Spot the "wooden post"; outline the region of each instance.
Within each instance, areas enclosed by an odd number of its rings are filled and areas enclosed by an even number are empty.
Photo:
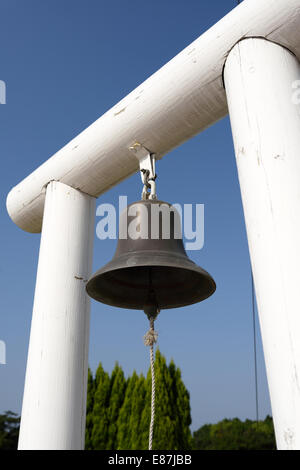
[[[92,252],[94,233],[94,206],[95,199],[59,182],[53,181],[47,187],[35,295],[23,403],[19,443],[19,449],[83,449],[84,445],[89,329],[89,299],[85,291],[85,284],[91,272]]]
[[[300,107],[293,98],[293,84],[300,79],[300,66],[296,57],[286,49],[265,39],[251,38],[240,41],[230,53],[226,63],[224,76],[244,210],[259,313],[260,322],[278,449],[300,449],[300,271],[299,267],[300,255]]]

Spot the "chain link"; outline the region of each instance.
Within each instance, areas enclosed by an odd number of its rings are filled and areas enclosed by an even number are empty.
[[[150,173],[149,170],[143,169],[141,169],[142,182],[144,183],[142,194],[142,200],[146,200],[149,199],[153,200],[157,199],[156,190],[156,185],[155,181],[157,176],[156,173],[154,177],[149,178]],[[150,192],[148,191],[150,188]]]

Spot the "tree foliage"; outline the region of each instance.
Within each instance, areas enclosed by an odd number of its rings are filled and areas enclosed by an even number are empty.
[[[8,410],[5,414],[0,415],[0,450],[13,450],[17,449],[19,429],[20,418],[14,413]]]
[[[191,420],[190,411],[189,394],[182,380],[180,371],[172,360],[168,366],[163,355],[157,349],[155,361],[156,383],[156,414],[153,441],[153,450],[226,450],[272,450],[276,449],[272,417],[268,416],[264,420],[257,423],[248,419],[243,422],[236,418],[231,420],[225,419],[215,424],[206,424],[199,429],[191,437],[190,428]],[[94,378],[89,369],[87,389],[86,449],[141,450],[148,448],[151,394],[151,374],[149,369],[146,379],[142,374],[138,376],[135,371],[126,381],[122,369],[117,363],[110,376],[103,368],[100,362]],[[13,450],[17,448],[20,418],[14,412],[8,411],[0,416],[0,450]]]
[[[106,449],[117,449],[117,424],[121,406],[122,406],[124,399],[126,384],[124,376],[123,371],[117,362],[112,373],[110,387],[110,392],[108,414],[108,433],[107,440]]]
[[[94,397],[88,397],[86,444],[87,449],[97,449],[142,450],[148,448],[149,431],[151,408],[151,373],[150,368],[146,378],[142,375],[138,376],[135,371],[126,381],[120,366],[117,363],[110,378],[100,363],[95,378],[95,386],[91,385],[89,377],[89,395],[94,393]],[[155,360],[156,390],[156,412],[153,443],[153,449],[183,450],[190,449],[192,444],[191,435],[189,427],[191,423],[189,394],[182,381],[180,371],[171,360],[170,365],[157,349]],[[92,413],[88,406],[93,403]]]
[[[89,444],[91,449],[106,449],[108,440],[109,416],[109,405],[111,385],[111,381],[108,373],[104,371],[101,363],[100,363],[96,372],[94,387],[93,386],[94,393],[94,397],[88,397],[87,401],[93,400],[93,404],[91,430],[91,438]]]
[[[85,447],[88,451],[89,450],[93,448],[92,441],[93,419],[93,412],[94,402],[95,388],[94,390],[95,385],[95,381],[93,380],[93,376],[91,371],[92,370],[88,369],[87,393],[86,418],[86,438]]]
[[[189,395],[181,379],[181,374],[179,369],[175,365],[172,360],[168,367],[164,356],[157,349],[155,363],[156,391],[155,422],[153,438],[153,449],[162,450],[185,450],[191,448],[191,436],[189,427],[191,423]],[[146,389],[145,404],[142,415],[142,448],[147,450],[150,419],[151,387],[151,371],[149,370],[146,383]]]
[[[126,389],[122,406],[121,406],[118,418],[117,425],[117,442],[121,449],[128,449],[132,440],[132,430],[133,432],[132,421],[135,419],[134,414],[134,408],[133,397],[137,382],[139,380],[138,376],[135,371],[134,371],[131,377],[128,378],[126,384]],[[135,422],[135,426],[137,426],[137,422]]]
[[[207,424],[203,426],[193,434],[194,449],[203,450],[275,450],[276,447],[272,417],[267,416],[265,420],[257,422],[248,419],[243,422],[236,418],[231,420],[225,419],[217,424]]]

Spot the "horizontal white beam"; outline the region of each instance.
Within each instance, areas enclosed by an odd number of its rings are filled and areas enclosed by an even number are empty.
[[[228,53],[241,38],[255,36],[263,37],[286,47],[300,59],[300,0],[244,0],[241,4],[179,54],[59,151],[19,184],[10,191],[7,200],[7,208],[11,218],[21,228],[30,232],[39,232],[41,229],[45,196],[45,187],[50,180],[57,180],[92,196],[97,197],[104,192],[138,170],[138,161],[129,148],[136,140],[160,158],[172,149],[203,130],[227,114],[227,106],[222,77],[223,68]]]

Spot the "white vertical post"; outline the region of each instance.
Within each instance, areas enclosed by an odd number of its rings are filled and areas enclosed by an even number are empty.
[[[53,181],[47,187],[38,268],[31,330],[20,431],[19,449],[82,449],[84,445],[89,329],[89,299],[85,291],[85,283],[91,273],[95,199],[59,182]]]
[[[238,43],[230,53],[226,63],[224,76],[241,190],[258,306],[259,314],[277,444],[278,449],[300,449],[300,107],[295,98],[295,82],[300,79],[300,65],[294,55],[282,47],[263,39],[248,38]]]

